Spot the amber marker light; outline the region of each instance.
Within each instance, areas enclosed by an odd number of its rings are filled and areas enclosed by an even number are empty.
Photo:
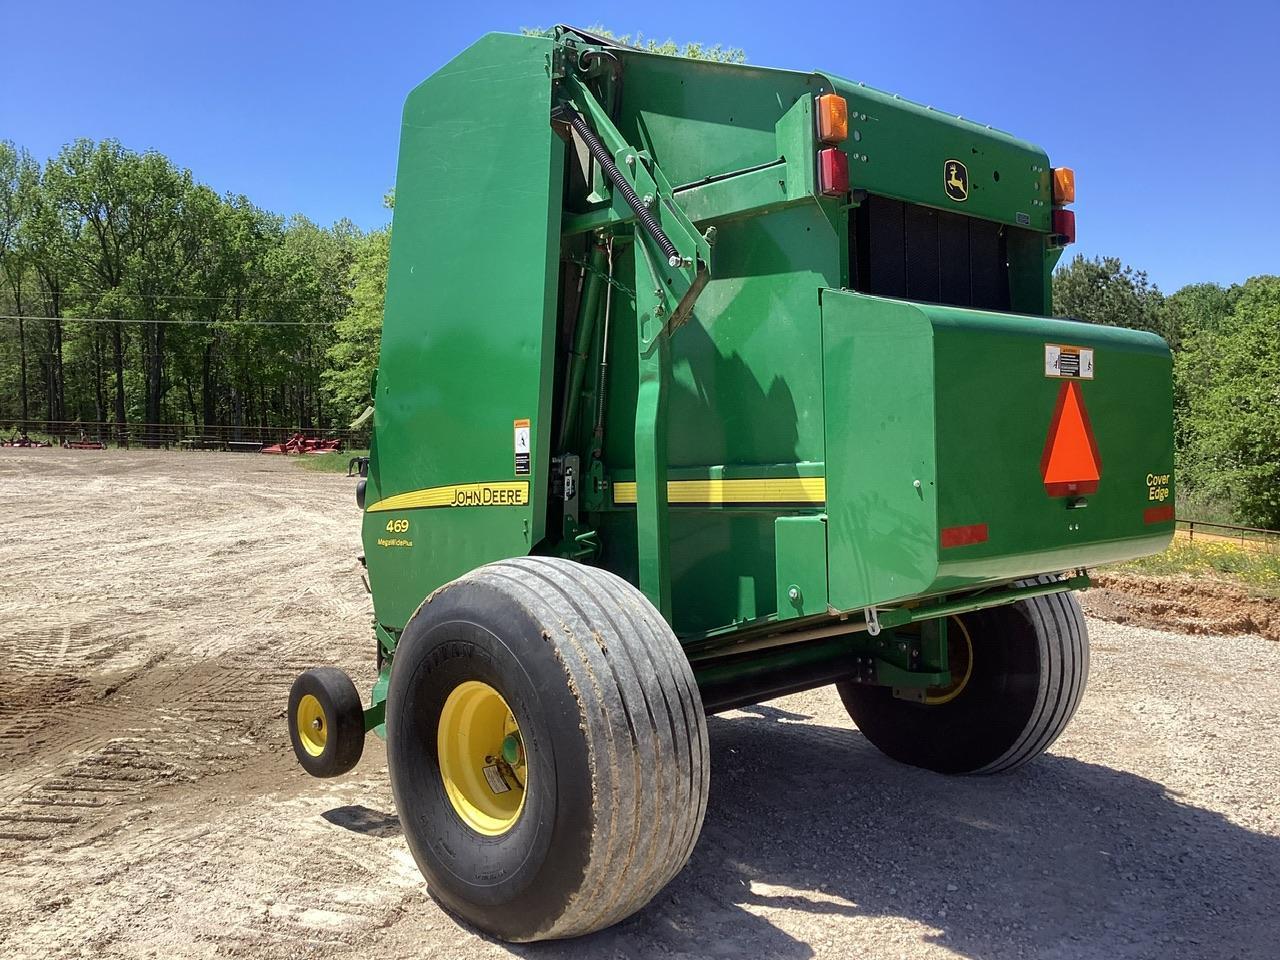
[[[1071,204],[1075,199],[1075,185],[1074,172],[1071,168],[1059,167],[1052,169],[1052,185],[1053,203],[1058,204]]]
[[[845,140],[848,135],[848,111],[846,99],[836,94],[828,93],[817,97],[817,113],[818,139],[824,143],[836,143]]]

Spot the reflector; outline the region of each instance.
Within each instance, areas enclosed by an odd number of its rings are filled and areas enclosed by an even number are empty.
[[[940,544],[942,548],[948,548],[982,543],[988,541],[988,524],[977,524],[942,528],[940,532]]]
[[[1051,497],[1096,493],[1101,472],[1101,462],[1079,383],[1073,380],[1062,383],[1041,460],[1041,473],[1046,490]]]

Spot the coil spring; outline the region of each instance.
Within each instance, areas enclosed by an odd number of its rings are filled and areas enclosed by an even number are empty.
[[[623,196],[652,239],[660,248],[672,267],[679,266],[683,261],[675,246],[666,235],[651,212],[639,197],[619,169],[602,142],[580,114],[574,110],[566,108],[565,113],[571,125],[583,140],[592,156],[600,165],[606,175]]]

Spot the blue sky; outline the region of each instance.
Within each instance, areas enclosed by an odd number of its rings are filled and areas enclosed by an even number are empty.
[[[134,149],[159,149],[216,189],[240,192],[277,213],[301,212],[326,224],[346,215],[365,228],[386,222],[380,199],[393,182],[400,106],[408,90],[483,32],[565,22],[586,26],[602,22],[617,31],[741,46],[754,64],[830,71],[987,123],[1044,146],[1053,162],[1076,169],[1079,243],[1069,253],[1114,254],[1143,269],[1166,291],[1199,279],[1231,283],[1259,273],[1280,273],[1280,72],[1276,69],[1280,6],[1261,2],[989,3],[735,3],[560,4],[278,3],[120,2],[21,3],[7,10],[0,98],[0,138],[15,140],[43,159],[77,136],[118,138]]]

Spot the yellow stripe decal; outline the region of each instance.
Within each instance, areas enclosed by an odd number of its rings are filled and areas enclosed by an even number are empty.
[[[673,504],[824,504],[826,499],[825,477],[780,477],[774,478],[673,480],[668,482],[668,503]],[[636,482],[613,483],[613,504],[636,504]]]
[[[367,507],[367,512],[380,512],[421,508],[485,506],[523,506],[529,503],[529,481],[508,481],[506,482],[473,483],[441,486],[398,494],[379,501]]]

